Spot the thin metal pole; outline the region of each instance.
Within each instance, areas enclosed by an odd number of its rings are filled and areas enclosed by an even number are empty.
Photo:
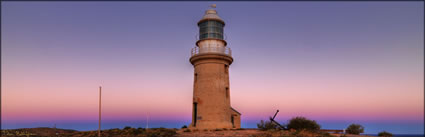
[[[103,87],[99,86],[99,125],[98,132],[98,136],[101,137],[101,88]]]
[[[149,119],[149,113],[147,113],[147,120],[146,131],[149,127],[148,128]]]

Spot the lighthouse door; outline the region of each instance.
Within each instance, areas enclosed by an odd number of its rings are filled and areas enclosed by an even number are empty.
[[[234,123],[234,117],[235,116],[231,115],[231,121],[233,128],[235,128]]]
[[[194,122],[194,127],[196,127],[197,117],[197,104],[195,101],[193,104],[194,112],[194,116],[193,114],[194,118],[193,116],[194,121],[193,124]]]

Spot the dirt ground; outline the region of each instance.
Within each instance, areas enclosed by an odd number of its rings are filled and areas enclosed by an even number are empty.
[[[245,129],[243,130],[231,130],[213,131],[198,131],[184,132],[184,130],[178,130],[177,133],[179,133],[175,136],[180,137],[262,137],[266,131],[262,131],[255,129]],[[361,135],[346,135],[346,137],[369,137],[371,136]],[[343,136],[342,135],[342,134],[330,134],[337,137]]]
[[[245,129],[247,130],[232,130],[214,131],[197,131],[185,132],[182,130],[177,131],[177,137],[248,137],[252,135],[257,135],[261,133],[261,131],[257,130]]]
[[[166,137],[331,137],[331,136],[320,133],[288,131],[263,131],[256,129],[230,129],[202,130],[175,129],[167,129],[163,128],[146,130],[140,129],[130,128],[128,129],[114,129],[102,130],[102,136],[113,137],[151,137],[155,136]],[[45,128],[26,128],[22,129],[1,130],[1,136],[44,136],[48,137],[57,136],[80,137],[97,137],[97,131],[80,131],[63,129]],[[346,137],[368,137],[363,135],[346,135]],[[343,134],[330,134],[335,137],[339,137]]]

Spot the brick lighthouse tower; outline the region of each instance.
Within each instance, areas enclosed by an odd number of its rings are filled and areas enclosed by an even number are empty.
[[[224,38],[223,29],[225,25],[224,21],[217,15],[217,11],[214,9],[208,9],[202,19],[197,23],[199,27],[199,39],[196,43],[196,47],[192,49],[190,61],[194,67],[194,76],[193,99],[192,122],[189,127],[190,128],[195,129],[240,128],[240,116],[241,114],[231,107],[230,102],[229,67],[233,61],[230,48],[227,47],[227,43]],[[215,4],[210,7],[215,8]]]

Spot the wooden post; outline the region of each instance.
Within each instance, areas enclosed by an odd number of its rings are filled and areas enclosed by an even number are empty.
[[[103,87],[99,86],[99,123],[98,132],[98,136],[101,137],[101,88]]]

